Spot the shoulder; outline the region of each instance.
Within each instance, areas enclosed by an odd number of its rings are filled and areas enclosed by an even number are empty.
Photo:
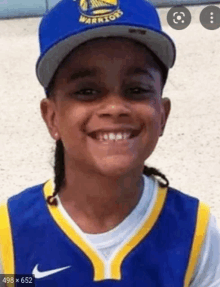
[[[190,212],[193,201],[195,206],[197,206],[195,216],[196,214],[195,228],[194,235],[187,273],[186,277],[188,283],[190,278],[191,278],[189,287],[207,287],[209,286],[216,287],[220,286],[220,230],[217,224],[216,218],[211,212],[210,206],[204,202],[195,197],[189,195],[185,193],[173,188],[168,188],[168,195],[170,192],[170,198],[175,202],[178,209],[187,210]]]
[[[21,202],[24,200],[30,199],[35,197],[37,196],[44,191],[46,185],[47,187],[48,183],[52,186],[52,181],[51,179],[43,183],[26,188],[20,192],[8,198],[7,201],[8,203],[13,202]],[[6,201],[2,202],[0,202],[0,205],[5,203]]]
[[[198,287],[196,286],[205,287],[211,286],[214,287],[218,287],[220,284],[220,255],[219,257],[220,251],[220,230],[217,224],[215,216],[211,214],[210,217],[206,235],[203,243],[194,274],[193,275],[190,287]]]
[[[172,214],[172,216],[176,216],[177,220],[181,221],[185,228],[189,223],[194,229],[194,241],[192,246],[192,250],[195,249],[196,253],[202,245],[205,236],[207,232],[211,216],[210,207],[208,204],[202,201],[197,198],[176,189],[169,187],[167,191],[167,195],[166,206],[165,208],[169,209],[169,214]]]
[[[172,187],[168,187],[167,189],[166,202],[165,200],[166,206],[166,208],[169,208],[171,212],[175,211],[178,213],[182,213],[186,218],[189,217],[196,216],[199,211],[203,210],[208,216],[209,210],[209,206],[205,203],[201,201],[197,198],[183,192]]]
[[[181,216],[181,220],[188,221],[187,217],[188,213],[192,215],[192,207],[194,207],[194,211],[195,225],[194,234],[192,242],[192,247],[187,270],[186,277],[186,282],[192,282],[186,286],[195,287],[207,287],[209,286],[216,287],[220,286],[220,231],[216,223],[216,219],[212,213],[209,205],[195,197],[189,195],[185,193],[173,188],[169,188],[167,193],[169,198],[170,193],[170,207],[175,206],[175,210],[185,216]]]
[[[177,198],[182,198],[190,200],[199,201],[199,199],[182,191],[177,189],[173,187],[170,187],[169,185],[168,189],[168,193],[170,193],[174,196],[179,197]]]
[[[51,180],[46,181],[48,182],[43,183],[30,187],[27,188],[17,194],[14,195],[8,198],[7,200],[0,203],[0,217],[2,218],[7,216],[5,215],[19,216],[23,214],[28,211],[31,212],[32,209],[33,211],[33,207],[35,207],[41,205],[45,203],[45,194],[44,190],[47,183],[51,182]]]
[[[203,220],[210,217],[210,208],[208,204],[195,197],[176,189],[172,187],[168,187],[167,192],[167,204],[171,206],[171,207],[176,206],[174,207],[178,209],[178,211],[188,213],[190,214],[195,213],[197,217],[197,221],[199,219]]]
[[[34,195],[39,193],[40,190],[41,192],[43,188],[45,184],[46,183],[43,183],[36,185],[26,188],[17,194],[16,194],[12,196],[8,199],[9,203],[11,201],[15,201],[24,199],[26,196],[26,198]]]

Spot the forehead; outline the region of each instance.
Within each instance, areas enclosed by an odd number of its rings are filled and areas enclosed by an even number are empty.
[[[74,63],[74,67],[79,66],[93,64],[103,64],[104,61],[112,62],[117,61],[118,63],[120,60],[125,68],[125,63],[128,64],[133,64],[131,63],[139,64],[158,69],[160,69],[160,67],[155,59],[155,57],[152,53],[147,47],[140,43],[134,40],[120,37],[108,37],[106,38],[99,38],[91,40],[79,46],[70,53],[61,64],[59,67],[58,72],[69,67]]]

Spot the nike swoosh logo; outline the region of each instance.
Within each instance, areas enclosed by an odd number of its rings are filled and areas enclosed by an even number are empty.
[[[69,266],[61,268],[51,270],[47,271],[42,271],[44,272],[39,271],[38,268],[39,264],[37,264],[34,268],[32,274],[36,279],[39,279],[44,278],[51,275],[62,271],[66,269],[72,267],[70,266]]]

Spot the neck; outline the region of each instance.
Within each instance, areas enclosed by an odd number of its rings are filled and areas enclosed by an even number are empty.
[[[78,169],[65,168],[65,185],[62,189],[59,194],[60,199],[63,205],[69,214],[84,232],[89,233],[100,233],[105,232],[115,227],[126,218],[135,207],[141,198],[144,186],[144,181],[142,174],[143,166],[140,170],[120,177],[109,177],[98,174],[91,174],[91,171],[81,171]]]

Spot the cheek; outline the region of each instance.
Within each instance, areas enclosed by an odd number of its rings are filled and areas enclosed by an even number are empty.
[[[146,132],[147,133],[143,134],[142,143],[144,148],[143,151],[143,156],[146,160],[152,154],[157,144],[160,134],[160,110],[159,108],[155,108],[155,106],[148,106],[146,110],[145,108],[145,112],[146,118],[145,116]]]
[[[160,123],[161,111],[159,103],[157,101],[153,101],[152,104],[148,105],[145,112],[146,116],[147,125],[150,131],[156,135],[161,132],[159,130],[160,128]]]
[[[85,120],[86,116],[86,112],[85,109],[84,109],[74,106],[69,105],[60,109],[58,117],[58,122],[61,139],[65,142],[67,140],[71,140],[71,139],[75,141],[81,136],[82,136],[82,125]]]

